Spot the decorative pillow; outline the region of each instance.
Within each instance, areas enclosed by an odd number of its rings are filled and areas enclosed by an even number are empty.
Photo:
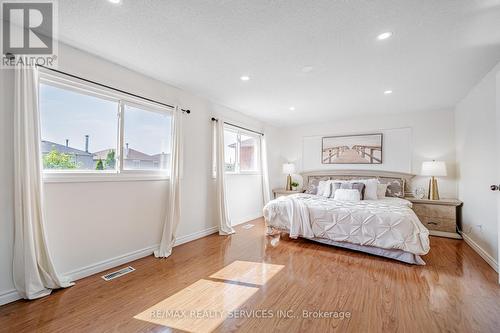
[[[386,197],[386,194],[388,186],[387,184],[377,184],[377,195],[378,199],[381,199]]]
[[[364,194],[363,200],[376,200],[378,199],[377,192],[377,186],[379,183],[378,179],[374,178],[370,179],[361,179],[351,180],[351,182],[362,183],[365,185]]]
[[[364,200],[365,190],[365,184],[357,182],[344,182],[342,183],[333,183],[336,184],[340,184],[340,188],[338,189],[352,189],[357,190],[360,194],[360,199],[363,200]],[[331,197],[334,197],[336,193],[336,190],[334,193],[332,189],[332,193]]]
[[[336,190],[341,188],[342,184],[349,183],[351,183],[347,180],[335,179],[330,181],[332,184],[331,190],[330,197],[333,198]],[[350,189],[351,189],[351,187],[347,187]]]
[[[323,181],[319,181],[316,194],[321,196],[325,196],[325,192],[327,192],[327,197],[330,193],[329,182],[328,180],[321,180]]]
[[[330,178],[326,177],[309,177],[308,180],[308,182],[305,193],[309,194],[313,194],[315,195],[317,194],[322,195],[318,193],[318,186],[320,181],[328,180]]]
[[[335,181],[331,181],[331,190],[330,197],[333,198],[334,198],[336,190],[340,189],[343,183],[344,182]]]
[[[389,178],[380,178],[380,183],[388,185],[386,193],[386,196],[391,197],[396,197],[403,198],[404,196],[404,190],[405,186],[404,181],[403,179]]]
[[[339,189],[335,191],[335,193],[334,200],[352,202],[357,202],[361,200],[361,196],[359,191],[356,189]]]

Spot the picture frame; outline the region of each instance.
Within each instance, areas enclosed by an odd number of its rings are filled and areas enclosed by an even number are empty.
[[[371,134],[358,134],[352,135],[330,136],[322,137],[321,160],[321,164],[357,164],[376,165],[383,164],[383,133],[373,133]]]

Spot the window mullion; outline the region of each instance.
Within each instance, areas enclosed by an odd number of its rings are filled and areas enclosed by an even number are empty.
[[[240,162],[240,158],[241,140],[241,134],[239,130],[237,133],[237,143],[236,160],[236,171],[237,173],[241,173]]]
[[[119,156],[118,161],[118,167],[117,172],[122,173],[124,169],[124,158],[123,160],[124,152],[124,105],[123,101],[119,101],[118,113],[119,117],[118,124],[118,147],[117,151]]]

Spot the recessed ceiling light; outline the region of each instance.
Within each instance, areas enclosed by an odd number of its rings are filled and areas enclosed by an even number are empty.
[[[240,80],[245,81],[249,81],[250,79],[250,77],[245,75],[243,76],[242,77],[241,75]]]
[[[384,40],[389,38],[392,37],[393,33],[388,31],[389,32],[385,32],[378,35],[377,38],[379,40]]]
[[[289,107],[290,112],[291,111],[294,111],[296,109],[294,108],[296,107],[293,106]]]
[[[107,0],[111,3],[116,4],[120,4],[121,2],[121,0]]]
[[[391,90],[385,90],[384,93],[385,95],[389,95],[393,93],[393,91]]]

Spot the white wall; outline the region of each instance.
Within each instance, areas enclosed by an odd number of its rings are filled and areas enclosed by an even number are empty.
[[[407,172],[419,175],[422,162],[426,160],[445,160],[448,168],[448,176],[439,180],[441,197],[457,197],[455,142],[454,143],[454,115],[453,110],[440,110],[438,111],[416,112],[405,113],[394,115],[368,116],[344,119],[334,122],[306,125],[288,128],[282,131],[280,140],[273,140],[282,146],[279,151],[280,161],[274,165],[272,173],[274,186],[284,186],[285,178],[280,172],[281,163],[288,161],[294,162],[299,172],[323,169],[371,169]],[[352,134],[375,133],[384,132],[384,163],[378,166],[356,165],[338,165],[326,166],[320,164],[321,136]],[[428,178],[416,176],[412,186],[427,186]]]
[[[408,127],[403,128],[389,129],[383,129],[377,132],[383,133],[383,163],[368,166],[371,170],[389,170],[393,171],[411,173],[412,169],[412,150],[408,148],[412,146],[412,129]],[[366,169],[367,165],[357,164],[347,164],[331,165],[322,163],[322,140],[323,136],[319,135],[310,136],[304,137],[302,141],[302,156],[301,163],[302,165],[301,170],[327,170],[333,167],[337,169]]]
[[[152,252],[152,248],[158,243],[167,197],[168,181],[131,181],[127,182],[49,183],[45,187],[46,210],[49,245],[58,271],[79,277],[90,271],[98,271],[114,260],[129,255],[141,256]],[[59,49],[59,69],[83,77],[170,104],[178,104],[193,111],[184,117],[184,155],[182,217],[177,232],[177,239],[188,240],[216,230],[214,203],[214,182],[211,176],[211,116],[222,116],[233,123],[262,131],[265,125],[249,117],[176,88],[79,50],[60,44]],[[0,259],[0,301],[12,297],[12,244],[13,240],[12,145],[13,76],[10,71],[1,70],[2,86],[0,129],[1,202]],[[254,217],[262,207],[262,191],[254,191],[255,176],[240,176],[236,179],[228,179],[228,188],[245,188],[253,191],[231,191],[231,202],[230,219],[242,222],[249,216]]]
[[[262,180],[261,175],[246,175],[237,174],[226,176],[227,183],[226,188],[227,192],[228,212],[233,226],[255,219],[262,216],[263,204],[262,195],[255,195],[260,193],[262,193]]]
[[[463,212],[463,232],[488,255],[498,263],[498,241],[497,234],[498,212],[497,207],[500,193],[489,190],[490,184],[500,184],[498,133],[500,127],[497,122],[496,97],[500,95],[496,80],[500,70],[500,63],[484,77],[457,106],[455,112],[457,157],[460,162],[458,166],[459,186],[459,198],[464,201]]]

